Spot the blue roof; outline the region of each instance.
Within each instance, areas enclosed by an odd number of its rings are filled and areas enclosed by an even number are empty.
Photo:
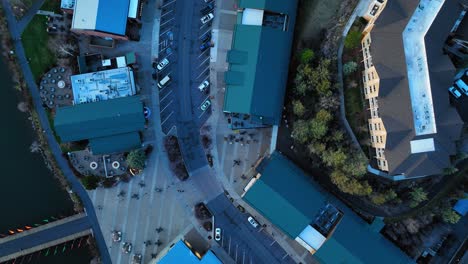
[[[169,251],[157,264],[172,264],[176,263],[191,264],[222,264],[222,262],[216,257],[212,251],[209,251],[200,259],[192,253],[192,252],[182,240],[178,241]]]
[[[99,0],[98,8],[96,16],[96,23],[95,28],[96,30],[115,34],[120,35],[125,35],[126,29],[127,20],[129,8],[130,0],[117,0],[119,1],[111,0]]]
[[[460,215],[465,216],[467,214],[468,210],[468,198],[464,199],[461,199],[457,202],[453,208],[453,210],[460,214]]]

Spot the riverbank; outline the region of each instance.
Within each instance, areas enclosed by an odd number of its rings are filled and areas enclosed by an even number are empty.
[[[32,127],[36,134],[39,147],[38,149],[47,167],[59,181],[62,188],[67,191],[68,194],[74,205],[75,212],[83,212],[83,207],[81,201],[77,195],[70,191],[70,185],[56,163],[43,132],[43,130],[39,121],[38,115],[34,109],[32,99],[26,85],[18,62],[15,58],[13,46],[13,41],[10,35],[3,7],[0,6],[0,41],[3,52],[2,55],[7,66],[11,74],[15,89],[21,93],[22,99],[21,105],[23,105],[22,110],[25,110],[29,114],[28,118],[31,122]]]

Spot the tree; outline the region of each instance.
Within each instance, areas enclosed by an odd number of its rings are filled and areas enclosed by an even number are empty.
[[[349,157],[347,161],[346,162],[347,166],[343,167],[343,169],[345,172],[350,174],[355,177],[361,177],[365,175],[367,171],[367,165],[368,161],[365,155],[360,152],[355,152],[348,156]]]
[[[328,130],[328,127],[326,123],[320,121],[315,118],[309,122],[308,131],[310,136],[315,139],[318,140],[322,139],[326,134]]]
[[[313,142],[308,145],[308,149],[311,154],[320,155],[326,150],[326,145],[322,143],[317,142]]]
[[[387,191],[382,193],[378,193],[371,196],[371,199],[373,203],[377,205],[381,205],[396,198],[397,198],[397,194],[394,192],[395,191],[391,189]]]
[[[441,212],[442,220],[446,223],[454,224],[457,223],[460,219],[462,217],[449,207],[445,207]]]
[[[144,169],[145,166],[146,156],[143,150],[139,149],[138,149],[130,152],[127,156],[126,160],[129,167],[135,169],[140,170]]]
[[[458,161],[460,161],[468,158],[468,153],[462,152],[458,153],[457,152],[456,159]]]
[[[454,166],[449,166],[451,167],[444,168],[443,173],[445,175],[450,175],[455,173],[458,172],[458,168],[457,168]]]
[[[338,130],[333,132],[330,138],[331,141],[338,143],[342,141],[344,137],[344,135],[342,131]]]
[[[312,83],[310,77],[311,79],[312,71],[313,71],[310,65],[306,64],[302,64],[298,66],[296,75],[295,80],[295,84],[296,84],[295,88],[295,92],[299,95],[305,95],[307,92],[312,90],[312,86],[311,88]]]
[[[303,120],[297,120],[294,124],[293,126],[292,137],[298,142],[302,144],[307,142],[310,138],[310,134],[309,125],[307,121]]]
[[[310,76],[310,80],[312,85],[315,90],[320,95],[329,95],[331,86],[329,68],[331,61],[328,59],[322,59],[317,66],[311,73]]]
[[[359,46],[361,41],[361,37],[362,33],[358,31],[350,31],[346,37],[344,43],[345,48],[349,49],[353,49],[358,47]]]
[[[307,48],[303,50],[300,55],[300,60],[302,64],[306,64],[311,62],[315,57],[315,52],[314,54],[313,50]]]
[[[48,43],[49,47],[52,51],[55,51],[58,57],[74,57],[77,52],[77,46],[70,43],[67,43],[65,38],[55,37],[51,38],[50,38]]]
[[[305,108],[301,102],[302,101],[296,100],[295,100],[292,102],[293,108],[293,112],[296,116],[300,117],[304,115],[306,109]]]
[[[358,69],[358,65],[357,63],[353,61],[349,61],[343,65],[343,71],[344,75],[348,75],[354,72]]]
[[[318,107],[319,109],[334,110],[336,110],[338,107],[340,103],[337,96],[322,96],[319,98]]]
[[[340,149],[336,150],[328,150],[324,152],[323,151],[322,160],[327,166],[330,166],[334,168],[341,167],[344,165],[347,159],[347,155]]]
[[[354,195],[363,196],[369,195],[372,193],[372,189],[369,184],[365,181],[361,181],[361,182],[353,178],[347,177],[342,171],[336,170],[335,169],[330,176],[331,180],[342,192]]]
[[[420,187],[415,187],[410,193],[411,198],[410,207],[414,208],[422,202],[427,200],[427,193]]]
[[[97,188],[100,181],[100,177],[92,175],[90,176],[85,176],[81,178],[81,181],[86,190],[92,190]]]
[[[327,123],[332,120],[333,117],[331,113],[326,110],[322,109],[318,111],[315,117],[315,118],[318,122]]]

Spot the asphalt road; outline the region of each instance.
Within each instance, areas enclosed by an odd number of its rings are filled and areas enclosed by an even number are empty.
[[[236,263],[243,264],[247,264],[266,263],[270,264],[277,263],[295,263],[291,257],[285,252],[277,242],[260,227],[254,228],[247,220],[249,214],[240,212],[228,199],[224,194],[221,194],[214,199],[210,201],[207,205],[210,210],[214,215],[214,228],[221,228],[222,232],[222,238],[218,243],[232,258]]]
[[[37,246],[62,238],[84,231],[91,229],[91,224],[89,221],[88,217],[82,217],[82,218],[41,231],[9,241],[5,243],[0,244],[0,256],[5,256],[27,249]]]

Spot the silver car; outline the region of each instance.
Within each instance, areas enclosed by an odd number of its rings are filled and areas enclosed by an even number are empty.
[[[211,101],[208,99],[206,99],[201,106],[200,109],[203,111],[207,110],[210,105],[211,105]]]

